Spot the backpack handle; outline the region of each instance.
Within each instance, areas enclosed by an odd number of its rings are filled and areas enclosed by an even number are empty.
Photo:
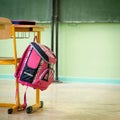
[[[37,36],[34,36],[33,42],[39,42],[36,40],[38,40]]]

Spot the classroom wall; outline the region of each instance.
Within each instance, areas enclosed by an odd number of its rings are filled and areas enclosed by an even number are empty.
[[[120,56],[119,52],[120,50],[119,44],[120,46],[120,24],[118,23],[88,23],[84,24],[80,23],[78,24],[74,24],[60,23],[59,30],[59,59],[58,63],[59,67],[59,79],[63,81],[67,81],[68,80],[77,78],[77,80],[85,78],[88,78],[93,79],[91,78],[107,79],[120,80]],[[46,25],[50,26],[42,33],[42,43],[48,45],[50,48],[51,32],[50,24]],[[13,74],[12,68],[7,69],[3,69],[3,66],[0,66],[0,74],[2,75],[6,74],[6,70],[8,75]],[[23,45],[19,46],[19,50],[22,50],[25,45],[26,44],[21,44]],[[10,54],[6,52],[5,54]],[[31,36],[32,40],[33,36]]]
[[[120,47],[120,24],[114,23],[97,23],[91,24],[87,23],[89,24],[61,24],[60,29],[60,33],[59,44],[60,44],[59,48],[60,52],[59,59],[59,75],[65,77],[72,78],[70,77],[76,78],[74,77],[81,78],[96,78],[115,79],[119,79],[120,77],[120,53],[119,55]]]

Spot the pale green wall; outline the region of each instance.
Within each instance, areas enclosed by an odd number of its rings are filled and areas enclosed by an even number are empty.
[[[120,29],[120,24],[115,24],[101,23],[95,23],[93,24],[62,24],[60,28],[60,46],[59,51],[60,49],[59,66],[59,74],[60,76],[75,77],[90,77],[95,78],[93,77],[106,78],[120,78]]]
[[[120,53],[119,55],[120,49],[120,24],[114,23],[103,23],[79,24],[71,24],[61,23],[59,27],[59,76],[68,77],[77,77],[82,78],[80,77],[97,78],[120,78]],[[50,47],[51,34],[51,30],[50,25],[47,26],[49,26],[42,34],[42,42]],[[0,70],[1,74],[5,74],[6,70],[8,74],[9,74],[13,73],[11,69],[3,70],[3,67],[0,66]],[[20,45],[19,50],[22,50],[25,44],[21,44],[23,45]]]

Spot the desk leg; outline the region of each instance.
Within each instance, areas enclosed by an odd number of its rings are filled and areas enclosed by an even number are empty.
[[[19,88],[19,84],[17,78],[15,82],[16,82],[16,94],[15,98],[16,100],[16,104],[10,108],[8,110],[8,114],[11,114],[16,111],[22,110],[26,109],[23,107],[25,106],[20,104],[20,99]],[[14,49],[14,52],[15,64],[14,63],[15,67],[15,71],[17,68],[17,53],[16,40],[16,36],[14,24],[11,29],[11,31],[13,38],[13,43],[14,47],[13,45]]]
[[[36,103],[33,105],[26,108],[26,112],[29,113],[31,113],[43,107],[43,101],[40,101],[40,90],[38,89],[36,89]]]
[[[36,89],[36,103],[34,105],[27,107],[26,111],[27,113],[31,113],[37,110],[38,110],[38,109],[43,107],[43,101],[40,101],[40,90],[38,89]],[[38,37],[37,42],[40,43],[41,42],[41,38],[40,40],[41,36],[41,33],[39,32],[37,32],[37,39]]]

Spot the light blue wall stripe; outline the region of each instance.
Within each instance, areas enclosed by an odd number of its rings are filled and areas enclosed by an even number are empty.
[[[4,75],[0,75],[0,81],[1,79],[8,80],[14,80],[14,78],[15,80],[14,75],[8,74],[2,74]]]
[[[80,83],[96,83],[100,84],[98,83],[102,84],[100,83],[107,84],[120,84],[120,78],[116,79],[112,78],[87,78],[83,77],[85,78],[81,78],[77,77],[79,78],[75,77],[66,77],[60,76],[59,79],[60,81],[64,82],[68,82],[77,83],[75,82]],[[0,80],[14,80],[15,79],[13,75],[7,75],[9,74],[5,75],[0,75]]]
[[[60,80],[64,82],[71,82],[75,83],[73,82],[86,83],[97,83],[110,84],[120,84],[120,78],[116,79],[108,78],[84,78],[70,77],[59,77],[59,81]]]

